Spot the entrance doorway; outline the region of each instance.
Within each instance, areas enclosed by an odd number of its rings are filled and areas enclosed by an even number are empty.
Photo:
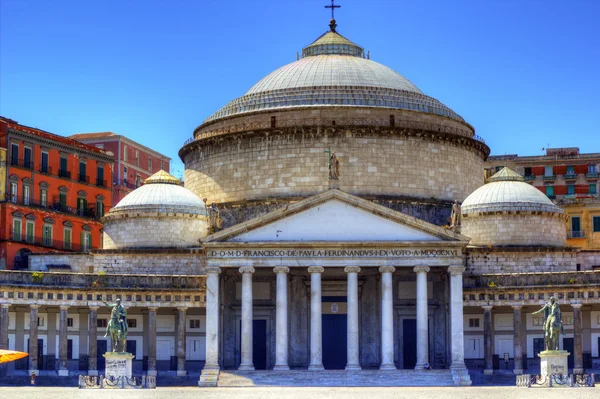
[[[43,339],[38,338],[37,357],[37,369],[42,371],[43,367],[43,351],[44,343]],[[30,341],[28,337],[27,342],[27,352],[30,352],[29,347]],[[26,359],[26,367],[28,367],[29,363],[28,359]]]
[[[569,352],[568,359],[568,368],[571,369],[574,367],[574,338],[563,338],[563,350],[564,350]]]
[[[417,331],[416,326],[416,319],[403,319],[403,363],[404,369],[414,369],[416,362],[417,353],[416,346]]]
[[[322,359],[324,368],[332,370],[339,369],[345,369],[347,358],[347,314],[322,314]]]
[[[97,368],[99,372],[104,370],[105,368],[105,359],[103,355],[107,352],[107,340],[97,340]]]
[[[256,370],[266,370],[267,366],[267,354],[266,329],[267,321],[265,320],[253,320],[253,360],[254,366]]]

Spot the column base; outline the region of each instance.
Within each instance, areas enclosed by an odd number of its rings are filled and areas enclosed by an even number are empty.
[[[484,369],[483,374],[486,375],[492,375],[494,374],[494,370],[492,369]]]
[[[421,362],[417,362],[414,368],[416,370],[424,370],[425,368],[425,364],[427,363]]]
[[[58,369],[58,376],[69,376],[69,371],[64,369],[60,369],[59,371]],[[36,374],[37,376],[37,373]]]
[[[148,370],[147,373],[148,376],[157,376],[157,370]]]
[[[345,367],[345,371],[359,371],[363,369],[359,366],[361,365],[348,365]]]
[[[322,364],[318,364],[320,365],[309,365],[308,370],[313,371],[320,371],[324,370],[324,368]]]
[[[462,363],[452,363],[450,367],[451,370],[466,370],[467,368],[464,362]]]
[[[396,366],[394,364],[390,363],[391,364],[381,364],[379,370],[385,371],[388,370],[397,370]]]
[[[255,366],[254,368],[253,364],[249,364],[251,365],[240,365],[238,369],[238,371],[253,371],[255,370]]]
[[[289,371],[290,369],[288,365],[278,365],[276,364],[273,369],[273,371]]]
[[[185,370],[177,370],[177,374],[175,375],[180,376],[185,376],[187,375],[187,371]]]
[[[515,375],[519,375],[523,374],[523,369],[513,369],[513,374]]]
[[[99,375],[98,370],[88,370],[88,375],[91,376],[97,376]]]
[[[579,375],[584,374],[584,369],[582,368],[573,368],[573,374]]]
[[[34,375],[39,376],[39,370],[35,369],[32,369],[28,370],[29,377],[30,376],[33,374],[36,374]]]

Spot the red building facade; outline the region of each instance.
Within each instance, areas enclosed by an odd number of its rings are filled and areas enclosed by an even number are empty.
[[[113,199],[112,206],[115,206],[123,197],[136,188],[143,184],[144,180],[160,170],[170,171],[170,164],[171,158],[138,143],[123,136],[110,132],[100,132],[98,133],[83,133],[70,136],[70,138],[114,153],[116,160],[113,173]]]
[[[99,220],[110,208],[112,200],[112,173],[114,157],[105,151],[71,139],[19,124],[15,121],[0,117],[0,143],[6,150],[3,190],[4,194],[0,202],[0,268],[15,269],[27,269],[27,258],[29,253],[62,252],[84,252],[101,247],[102,225]]]

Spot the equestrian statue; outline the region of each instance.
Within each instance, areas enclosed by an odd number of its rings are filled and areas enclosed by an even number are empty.
[[[562,315],[559,306],[556,302],[555,298],[551,297],[548,303],[541,309],[531,314],[535,315],[544,312],[545,346],[545,350],[559,350],[559,338],[560,334],[564,334],[562,319]]]
[[[112,352],[124,353],[126,349],[126,341],[128,329],[126,318],[127,313],[125,309],[121,304],[121,300],[117,299],[115,304],[110,304],[102,301],[105,305],[111,308],[111,317],[107,325],[105,336],[106,337],[110,335],[112,343]]]

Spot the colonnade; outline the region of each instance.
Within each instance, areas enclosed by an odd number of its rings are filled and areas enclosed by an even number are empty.
[[[381,370],[395,370],[394,353],[393,281],[392,276],[396,269],[391,266],[383,266],[378,268],[381,275]],[[275,352],[276,356],[274,370],[289,370],[288,355],[288,295],[287,291],[289,267],[276,267],[272,270],[276,275],[276,327]],[[325,269],[320,266],[312,266],[307,268],[310,275],[310,343],[309,370],[323,370],[322,353],[322,301],[321,276]],[[463,325],[462,276],[465,267],[452,266],[448,268],[450,274],[451,316],[451,344],[452,360],[451,369],[465,369],[464,356]],[[358,278],[361,268],[357,266],[349,266],[344,268],[347,278],[347,357],[346,370],[360,370],[359,353],[359,317]],[[222,270],[218,267],[207,267],[207,309],[206,370],[218,370],[219,326],[219,275]],[[241,346],[241,362],[238,370],[254,370],[252,337],[253,313],[252,278],[255,268],[246,266],[239,269],[242,277]],[[417,361],[415,369],[423,369],[428,361],[428,313],[427,274],[431,269],[426,266],[418,266],[413,269],[417,276],[416,292],[417,300],[416,314],[417,322]]]

